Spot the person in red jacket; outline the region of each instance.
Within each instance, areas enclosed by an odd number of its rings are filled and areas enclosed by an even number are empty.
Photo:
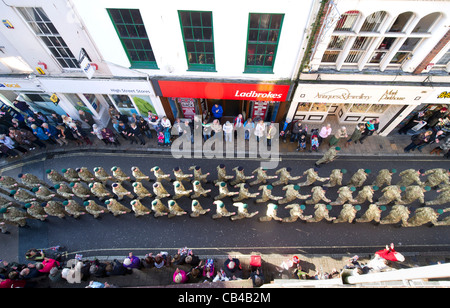
[[[36,265],[36,267],[39,272],[48,274],[53,267],[59,267],[60,265],[60,264],[57,260],[49,258],[44,258],[43,262]]]

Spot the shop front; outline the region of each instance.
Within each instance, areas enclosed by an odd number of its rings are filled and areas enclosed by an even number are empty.
[[[178,118],[183,118],[192,119],[195,114],[206,116],[211,114],[212,107],[216,104],[222,106],[223,112],[222,122],[228,121],[232,122],[238,114],[242,114],[245,119],[250,118],[260,118],[266,121],[280,122],[287,111],[287,96],[289,91],[290,85],[267,84],[255,83],[233,83],[211,82],[181,81],[167,80],[153,80],[152,83],[155,89],[156,94],[160,97],[168,118],[172,121]]]
[[[372,119],[380,119],[380,134],[386,136],[395,128],[398,123],[420,104],[430,95],[431,89],[422,87],[396,86],[379,85],[375,86],[371,85],[300,84],[294,94],[292,102],[287,117],[293,120],[299,120],[306,123],[315,123],[319,124],[323,123],[336,122],[340,125],[356,124],[366,122]]]

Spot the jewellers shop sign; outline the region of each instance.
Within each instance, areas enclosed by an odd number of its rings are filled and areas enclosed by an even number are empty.
[[[158,84],[161,96],[168,97],[181,97],[194,98],[217,99],[242,100],[275,101],[286,101],[290,85],[262,84],[226,83],[204,82],[176,81],[158,80]]]

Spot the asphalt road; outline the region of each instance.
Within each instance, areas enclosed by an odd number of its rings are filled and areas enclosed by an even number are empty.
[[[427,226],[402,228],[391,225],[375,225],[371,223],[330,223],[323,221],[316,223],[280,223],[276,221],[258,222],[257,218],[264,215],[267,203],[259,204],[248,201],[250,212],[260,211],[254,218],[234,221],[224,218],[215,221],[210,217],[216,211],[211,199],[200,197],[199,201],[204,208],[211,208],[211,212],[199,218],[192,218],[187,215],[171,218],[166,217],[154,218],[153,214],[137,218],[132,213],[116,217],[111,214],[105,214],[98,220],[87,214],[77,220],[71,217],[63,219],[51,217],[45,222],[29,220],[29,228],[22,228],[8,236],[3,236],[0,245],[0,258],[6,259],[16,248],[20,262],[25,251],[32,247],[44,248],[56,245],[65,245],[71,253],[80,253],[86,256],[125,256],[130,250],[140,255],[149,252],[173,251],[184,246],[195,249],[196,253],[220,255],[234,252],[249,253],[253,251],[264,253],[307,253],[322,254],[371,252],[393,241],[404,252],[450,251],[449,227],[431,227]],[[194,165],[201,165],[203,173],[210,172],[210,180],[216,179],[216,166],[222,162],[226,165],[228,174],[233,174],[231,168],[242,165],[248,175],[260,165],[260,159],[175,159],[166,154],[100,153],[86,152],[61,154],[33,161],[5,170],[3,174],[16,177],[20,173],[30,172],[46,180],[45,170],[51,168],[59,171],[64,168],[85,166],[91,170],[98,165],[108,170],[115,164],[131,176],[131,166],[137,166],[154,180],[149,168],[157,165],[168,174],[176,166],[180,166],[185,173],[191,173],[188,168]],[[448,161],[430,157],[419,158],[391,157],[342,157],[334,162],[320,168],[319,175],[327,177],[333,168],[344,168],[348,170],[342,183],[346,183],[358,168],[371,169],[372,173],[366,183],[372,183],[378,171],[383,168],[395,168],[399,171],[409,168],[448,168]],[[318,157],[305,155],[287,158],[283,157],[277,168],[291,166],[293,175],[299,175],[314,165]],[[190,213],[191,198],[178,199],[178,204]],[[290,216],[284,204],[278,208],[278,217]],[[326,196],[335,201],[337,187],[328,189]],[[273,195],[285,196],[280,185],[273,189]],[[434,190],[426,193],[426,200],[432,200],[438,195]],[[333,217],[339,214],[341,206],[334,206],[330,212]],[[209,183],[203,186],[212,189],[212,197],[218,192],[218,188]],[[305,214],[314,214],[313,205],[306,205]],[[235,210],[229,197],[224,202],[229,210]],[[163,183],[170,194],[174,191],[171,183]],[[420,206],[417,201],[410,205],[411,213]],[[361,216],[368,207],[366,202],[356,216]],[[307,194],[311,187],[301,187],[301,194]],[[143,204],[149,206],[153,198],[143,199]],[[395,174],[393,178],[394,185],[400,178]],[[129,206],[130,199],[125,198],[123,204]],[[151,190],[152,181],[144,184]],[[250,192],[256,192],[258,187],[251,187]],[[131,190],[131,184],[126,182],[125,187]],[[379,191],[375,193],[375,200],[381,195]],[[270,175],[274,174],[274,170],[267,170]],[[229,186],[230,191],[238,190]],[[445,206],[433,206],[437,209]],[[16,237],[18,244],[13,242]],[[162,201],[167,204],[167,198]],[[188,189],[192,186],[185,184]]]

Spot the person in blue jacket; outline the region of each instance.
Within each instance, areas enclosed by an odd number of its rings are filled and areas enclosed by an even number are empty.
[[[222,106],[217,103],[212,107],[212,111],[211,109],[214,118],[219,120],[219,123],[221,119],[223,114],[223,110]]]
[[[41,127],[39,127],[35,124],[31,124],[30,128],[31,126],[33,133],[34,134],[35,134],[39,140],[43,141],[47,141],[48,143],[49,138],[49,137],[44,131]],[[51,140],[49,143],[52,143]]]

